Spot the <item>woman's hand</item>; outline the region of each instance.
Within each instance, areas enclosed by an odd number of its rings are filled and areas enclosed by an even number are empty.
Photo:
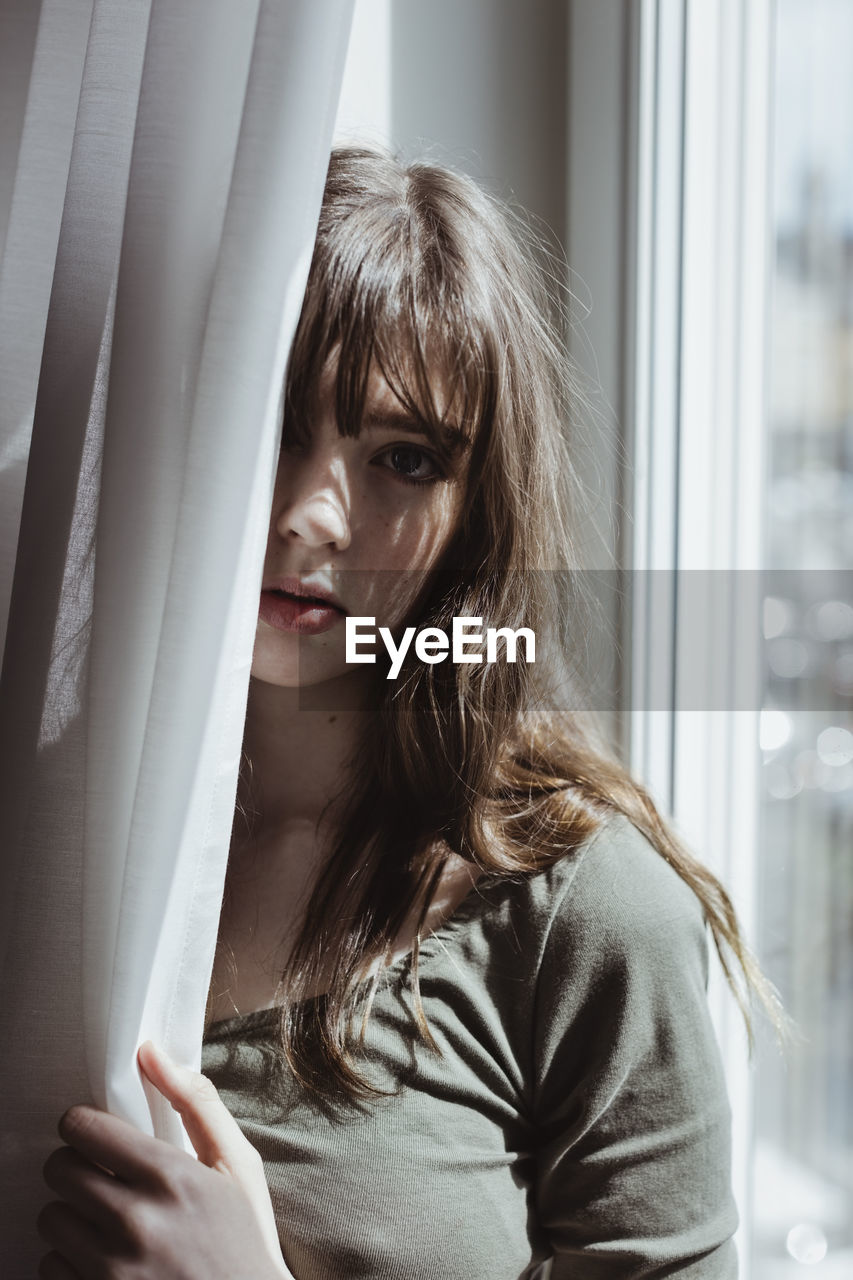
[[[53,1248],[38,1266],[43,1280],[292,1280],[281,1253],[261,1160],[205,1077],[178,1066],[148,1042],[138,1052],[142,1071],[180,1115],[198,1158],[138,1131],[127,1122],[87,1106],[73,1106],[60,1120],[59,1131],[67,1145],[52,1153],[44,1167],[45,1181],[62,1199],[48,1204],[38,1218],[38,1231]]]

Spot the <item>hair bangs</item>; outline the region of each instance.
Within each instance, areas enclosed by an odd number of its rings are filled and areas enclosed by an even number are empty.
[[[363,426],[373,376],[380,374],[402,407],[428,434],[438,453],[447,458],[470,449],[473,439],[491,424],[496,402],[496,363],[501,346],[485,315],[478,315],[470,300],[478,292],[465,277],[463,261],[440,244],[432,218],[433,236],[424,233],[422,209],[409,209],[403,200],[375,202],[370,206],[324,211],[289,368],[285,400],[285,439],[292,444],[305,443],[321,405],[332,402],[338,431],[345,436],[357,436]]]

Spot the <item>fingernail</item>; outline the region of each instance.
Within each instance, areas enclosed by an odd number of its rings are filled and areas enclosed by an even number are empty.
[[[150,1039],[141,1044],[138,1052],[146,1051],[166,1065],[171,1064],[173,1061],[163,1048]]]

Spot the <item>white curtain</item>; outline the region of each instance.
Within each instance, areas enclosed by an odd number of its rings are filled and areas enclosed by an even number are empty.
[[[0,1137],[0,1275],[28,1280],[43,1249],[32,1224],[45,1197],[40,1165],[57,1142],[55,1123],[68,1104],[89,1100],[173,1141],[181,1141],[171,1110],[145,1097],[135,1065],[137,1044],[151,1036],[181,1061],[197,1065],[226,862],[277,442],[282,373],[305,286],[352,12],[345,0],[0,0],[0,634],[6,634],[0,700],[0,999],[0,1096],[4,1112]]]

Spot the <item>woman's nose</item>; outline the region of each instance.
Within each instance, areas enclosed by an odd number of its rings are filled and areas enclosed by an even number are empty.
[[[341,459],[312,449],[306,454],[282,453],[276,485],[274,526],[279,536],[286,540],[297,539],[311,546],[330,546],[343,551],[351,541],[349,498],[346,473]]]

